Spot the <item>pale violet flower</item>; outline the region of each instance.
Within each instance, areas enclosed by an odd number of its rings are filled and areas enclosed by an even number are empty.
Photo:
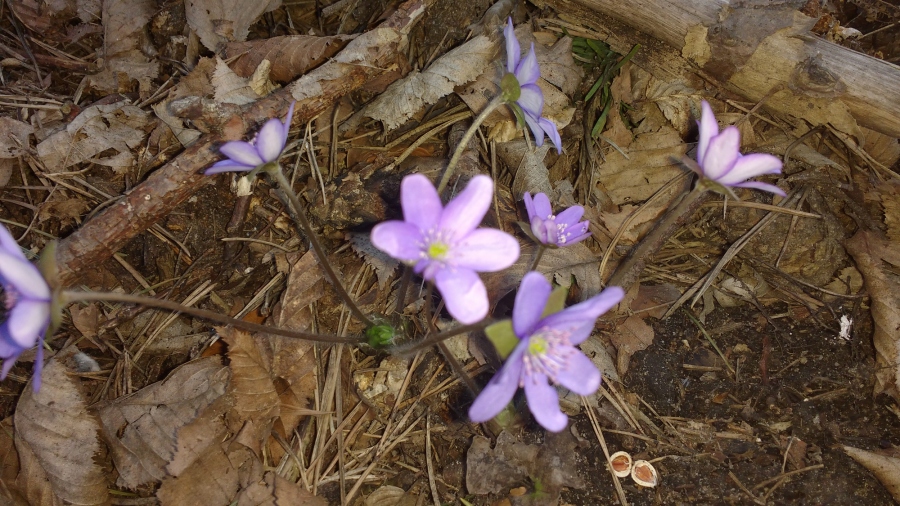
[[[24,351],[37,346],[34,370],[33,388],[36,392],[40,388],[43,363],[43,338],[50,324],[51,292],[47,283],[35,265],[27,260],[15,240],[5,227],[0,224],[0,282],[4,291],[6,320],[0,324],[0,358],[3,362],[0,371],[0,381],[5,378],[18,358]]]
[[[287,139],[295,104],[291,103],[284,123],[276,118],[269,119],[251,142],[239,141],[229,141],[219,147],[219,151],[229,158],[217,162],[203,173],[209,175],[233,171],[241,172],[251,171],[272,162],[277,162],[286,144]]]
[[[405,176],[401,184],[401,203],[404,219],[384,222],[374,227],[371,234],[371,241],[376,247],[397,259],[414,266],[415,272],[434,283],[441,294],[450,315],[465,324],[478,322],[487,315],[489,307],[486,289],[476,272],[493,272],[507,268],[518,259],[520,250],[518,242],[511,235],[495,229],[477,228],[491,205],[493,193],[493,182],[490,177],[483,175],[474,176],[464,189],[444,207],[432,182],[421,173]]]
[[[469,415],[473,422],[484,422],[490,420],[506,407],[519,387],[523,387],[528,405],[538,423],[548,430],[558,432],[564,429],[569,419],[559,408],[557,389],[549,383],[558,384],[580,395],[594,394],[601,382],[601,374],[591,360],[576,347],[591,335],[596,319],[622,300],[625,292],[619,287],[609,287],[599,294],[585,301],[542,318],[542,314],[552,291],[551,284],[538,272],[529,272],[523,279],[516,296],[512,316],[513,332],[520,341],[513,350],[502,367],[481,392],[470,408]]]
[[[542,117],[544,102],[543,93],[536,83],[540,77],[540,71],[533,44],[525,58],[521,58],[521,50],[520,45],[515,35],[511,17],[504,31],[506,41],[507,61],[507,73],[501,82],[501,87],[504,98],[513,108],[517,112],[517,116],[527,124],[532,132],[537,146],[542,146],[545,134],[550,138],[559,153],[562,152],[561,138],[554,123],[547,119]]]
[[[785,192],[773,184],[746,180],[750,178],[766,174],[780,174],[782,166],[782,161],[773,155],[758,153],[744,155],[740,154],[740,133],[736,126],[729,126],[720,132],[717,121],[710,106],[706,101],[701,101],[702,114],[699,123],[699,140],[697,148],[697,166],[691,166],[708,183],[713,183],[724,188],[735,187],[753,188],[785,196]]]
[[[538,193],[533,198],[527,191],[524,195],[524,201],[528,215],[532,233],[539,242],[545,245],[557,247],[567,246],[581,241],[590,236],[588,221],[579,221],[584,212],[583,206],[571,206],[557,215],[553,214],[549,199],[545,193]]]

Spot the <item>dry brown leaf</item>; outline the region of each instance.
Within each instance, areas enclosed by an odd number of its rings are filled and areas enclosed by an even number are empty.
[[[76,13],[76,0],[17,0],[5,4],[10,7],[15,15],[23,24],[36,33],[40,34],[44,37],[58,33],[59,27],[65,27],[67,23]],[[46,37],[42,40],[49,42]]]
[[[900,158],[900,141],[896,138],[888,136],[878,132],[861,127],[865,135],[865,141],[863,148],[870,156],[878,162],[887,167],[893,166]]]
[[[234,0],[185,0],[185,13],[188,23],[200,39],[204,46],[214,52],[218,52],[225,43],[246,40],[250,27],[262,14],[276,9],[281,6],[281,0],[266,0],[256,1]]]
[[[466,84],[477,78],[493,59],[500,45],[485,36],[478,36],[447,53],[433,63],[424,72],[413,72],[405,78],[392,84],[389,88],[364,109],[363,114],[383,123],[388,130],[392,130],[404,123],[425,105],[432,104],[441,98],[453,92],[455,87]]]
[[[262,481],[255,481],[241,491],[236,500],[238,506],[276,506],[280,505],[289,506],[327,506],[327,501],[313,495],[299,485],[288,480],[271,471],[264,474]]]
[[[12,416],[0,421],[0,503],[18,506],[27,504],[24,497],[22,497],[15,484],[16,479],[20,469],[18,452],[15,447],[13,417]]]
[[[320,64],[341,50],[354,35],[323,36],[293,35],[243,42],[232,42],[227,44],[225,54],[227,59],[239,57],[231,63],[231,67],[238,76],[250,77],[263,60],[269,60],[272,64],[270,77],[273,81],[283,83],[291,81]]]
[[[83,308],[73,304],[69,309],[71,319],[73,324],[79,332],[86,337],[90,338],[97,335],[99,324],[99,317],[100,313],[98,305],[93,302]]]
[[[149,59],[142,50],[148,43],[145,29],[150,19],[156,13],[156,4],[151,0],[109,0],[103,2],[102,13],[102,20],[104,32],[104,46],[103,51],[105,67],[100,73],[89,76],[88,80],[94,88],[108,93],[129,91],[131,79],[137,81],[142,94],[150,93],[151,81],[158,76],[159,64]]]
[[[667,81],[659,80],[651,75],[649,79],[645,93],[646,98],[655,103],[672,126],[682,135],[686,135],[694,126],[692,110],[700,110],[699,98],[696,90],[684,82],[680,81]]]
[[[257,426],[265,427],[280,413],[278,398],[270,373],[268,361],[263,356],[255,340],[249,333],[229,327],[218,329],[222,338],[229,346],[228,355],[232,372],[232,380],[229,386],[229,393],[234,397],[235,407],[228,415],[230,421],[229,425],[234,429],[241,426],[248,420],[253,421]]]
[[[212,84],[215,90],[214,95],[216,101],[222,103],[228,103],[240,105],[244,105],[255,101],[261,96],[251,87],[249,79],[238,76],[223,60],[217,57],[216,60],[216,68],[212,78]]]
[[[350,239],[350,243],[355,252],[369,265],[375,270],[376,276],[378,281],[379,289],[383,289],[391,278],[392,274],[400,263],[396,260],[373,246],[371,243],[369,234],[359,233],[351,233]]]
[[[134,152],[143,142],[146,136],[144,129],[149,119],[148,113],[134,106],[122,103],[99,105],[86,108],[63,130],[55,133],[37,145],[37,152],[48,172],[54,173],[65,171],[67,167],[87,161],[108,166],[117,172],[121,172],[131,168],[134,162]],[[117,153],[112,156],[100,156],[109,149]]]
[[[34,128],[30,124],[18,121],[8,117],[2,116],[0,119],[0,158],[15,158],[28,151],[29,145],[29,136],[34,132]]]
[[[853,447],[843,446],[843,450],[858,463],[872,472],[891,494],[896,503],[900,503],[900,457],[884,455],[870,451],[858,449]]]
[[[120,398],[101,408],[99,413],[103,426],[102,434],[109,448],[118,473],[117,485],[130,489],[160,481],[168,474],[166,468],[176,454],[176,438],[180,436],[179,430],[192,422],[208,407],[224,394],[230,373],[218,357],[209,357],[189,362],[178,367],[164,380],[147,386],[130,396]]]
[[[546,156],[552,144],[548,142],[537,148],[530,148],[523,140],[507,142],[505,148],[501,148],[497,151],[514,173],[511,189],[512,194],[518,199],[523,198],[524,192],[529,192],[533,195],[539,193],[544,193],[552,196],[552,188],[549,177],[549,172],[544,162]],[[520,161],[516,165],[511,165],[517,157]],[[519,153],[523,154],[516,157]]]
[[[663,125],[659,131],[644,133],[636,136],[632,145],[627,151],[628,159],[616,150],[609,151],[606,157],[606,161],[599,172],[598,179],[608,191],[609,198],[617,205],[644,201],[672,178],[681,174],[683,170],[671,160],[678,159],[685,155],[687,148],[678,132],[668,125]]]
[[[560,38],[549,48],[541,44],[535,44],[536,55],[539,61],[541,77],[551,84],[560,89],[564,94],[572,96],[581,84],[584,73],[581,66],[575,63],[572,53],[572,38],[565,36]],[[528,48],[527,44],[521,47]]]
[[[48,361],[43,370],[41,390],[33,392],[30,381],[19,399],[14,417],[16,444],[22,467],[17,483],[33,505],[48,499],[47,492],[51,493],[60,501],[71,504],[86,505],[100,505],[109,503],[106,473],[94,462],[101,450],[99,436],[100,424],[96,417],[90,415],[77,378],[69,375],[60,352]],[[50,488],[45,489],[39,478],[42,474]]]
[[[900,364],[897,359],[900,355],[900,335],[896,332],[900,325],[900,278],[882,264],[883,261],[900,268],[900,250],[895,242],[888,241],[875,233],[862,230],[843,243],[847,251],[853,258],[864,279],[867,292],[871,298],[871,312],[874,323],[874,334],[873,339],[876,351],[875,394],[885,393],[900,401]]]
[[[616,330],[611,335],[611,341],[617,350],[617,354],[616,367],[620,377],[624,377],[627,372],[631,356],[635,353],[645,349],[652,344],[654,336],[654,331],[640,316],[633,315],[617,326]]]

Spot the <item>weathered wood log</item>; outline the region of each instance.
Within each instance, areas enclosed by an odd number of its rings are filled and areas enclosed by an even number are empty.
[[[210,178],[200,172],[221,157],[215,147],[222,141],[243,138],[249,129],[274,116],[283,114],[291,102],[297,100],[293,121],[297,125],[310,121],[341,97],[384,73],[405,50],[409,31],[425,10],[422,0],[409,0],[377,28],[356,38],[331,60],[281,90],[242,108],[221,106],[218,111],[230,110],[231,116],[219,125],[220,135],[206,134],[170,162],[158,169],[116,203],[85,223],[81,228],[61,241],[56,252],[61,281],[64,286],[73,284],[83,270],[92,268],[109,258],[131,239],[148,228],[199,189]],[[198,99],[196,104],[199,112],[201,104]]]
[[[609,18],[659,40],[675,51],[666,51],[666,58],[676,58],[680,62],[655,60],[668,69],[686,69],[752,101],[764,100],[764,106],[803,118],[813,126],[825,123],[854,136],[862,143],[863,134],[857,125],[894,137],[900,137],[900,67],[818,38],[808,31],[816,21],[797,11],[805,2],[801,0],[774,2],[755,0],[732,2],[720,0],[637,0],[626,2],[611,0],[536,0],[536,4],[554,7],[562,17],[602,27]],[[631,47],[617,47],[627,36],[611,31],[608,43],[616,50],[624,53]]]

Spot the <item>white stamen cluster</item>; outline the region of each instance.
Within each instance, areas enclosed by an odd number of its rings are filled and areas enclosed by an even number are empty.
[[[559,371],[566,368],[570,357],[577,350],[570,344],[569,333],[548,327],[544,327],[533,333],[529,339],[529,345],[523,357],[523,371],[519,386],[524,386],[525,377],[532,377],[536,374],[542,374],[554,382]]]

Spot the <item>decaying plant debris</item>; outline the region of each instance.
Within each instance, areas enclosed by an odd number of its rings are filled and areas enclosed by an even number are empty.
[[[349,292],[367,314],[390,314],[396,307],[403,269],[371,244],[368,233],[376,223],[400,217],[399,181],[412,172],[438,179],[468,122],[497,94],[503,71],[501,30],[509,16],[523,48],[535,42],[545,114],[562,132],[563,152],[523,139],[512,114],[498,108],[464,150],[457,173],[463,181],[484,173],[495,180],[494,204],[483,222],[520,238],[522,256],[508,270],[482,275],[495,315],[508,316],[516,289],[539,251],[527,240],[522,192],[545,192],[561,207],[583,204],[592,236],[581,244],[543,252],[539,270],[577,302],[600,293],[623,261],[692,183],[678,159],[693,157],[701,99],[710,102],[721,124],[739,128],[744,152],[765,152],[783,159],[782,198],[746,190],[738,201],[717,197],[699,203],[630,277],[624,302],[600,320],[582,350],[605,375],[595,396],[561,395],[560,406],[571,417],[567,431],[543,432],[520,399],[497,420],[476,426],[466,417],[475,393],[501,364],[482,332],[463,334],[435,347],[404,354],[255,334],[161,311],[105,302],[72,305],[47,347],[42,389],[27,388],[34,352],[26,352],[0,387],[0,496],[9,504],[678,504],[884,504],[900,500],[896,478],[900,440],[900,366],[897,359],[900,119],[900,34],[900,11],[889,2],[808,2],[800,7],[749,4],[724,11],[712,3],[658,2],[624,6],[606,0],[334,2],[128,0],[36,2],[11,0],[3,12],[0,118],[0,220],[32,254],[57,238],[60,278],[65,287],[151,295],[295,331],[356,335],[366,330],[345,309],[272,184],[262,177],[250,183],[234,175],[203,176],[224,141],[246,139],[297,102],[283,163]],[[413,334],[453,327],[452,319],[418,299],[401,309]]]

